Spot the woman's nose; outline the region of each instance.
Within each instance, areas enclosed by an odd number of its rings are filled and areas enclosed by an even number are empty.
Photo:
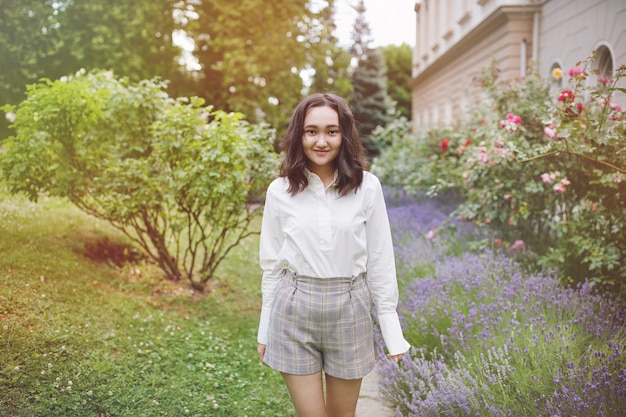
[[[317,143],[318,146],[324,146],[328,143],[326,135],[322,133],[318,136]]]

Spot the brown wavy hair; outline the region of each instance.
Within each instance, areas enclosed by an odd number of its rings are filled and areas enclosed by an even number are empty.
[[[301,191],[309,184],[305,171],[307,160],[303,149],[302,138],[304,131],[304,123],[306,115],[311,108],[327,106],[337,111],[342,142],[335,164],[338,174],[335,184],[341,197],[352,191],[356,191],[361,185],[363,178],[363,171],[367,169],[367,161],[365,155],[365,150],[362,144],[353,114],[345,100],[336,94],[328,93],[319,93],[310,95],[304,99],[296,106],[281,145],[285,155],[280,168],[280,176],[289,179],[289,192],[294,195]]]

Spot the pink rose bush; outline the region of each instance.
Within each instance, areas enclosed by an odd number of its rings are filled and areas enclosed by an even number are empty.
[[[626,117],[619,100],[614,97],[615,92],[624,88],[626,65],[620,66],[612,76],[595,83],[588,83],[594,56],[568,70],[567,85],[557,88],[551,79],[535,73],[517,82],[499,82],[497,68],[486,69],[480,82],[490,102],[474,106],[475,112],[467,122],[453,128],[431,129],[420,138],[402,142],[402,147],[388,150],[380,159],[379,166],[394,166],[394,178],[402,179],[401,185],[411,190],[426,190],[433,195],[452,188],[464,198],[454,215],[489,231],[482,245],[498,250],[511,247],[518,241],[524,241],[524,251],[510,251],[536,267],[557,269],[563,278],[578,280],[595,277],[598,282],[617,282],[626,277]],[[421,160],[405,166],[405,173],[399,173],[394,157],[405,158],[405,154],[421,155]],[[440,156],[444,139],[446,150],[445,158]],[[409,143],[415,148],[409,152],[406,147]]]
[[[513,113],[508,113],[505,120],[501,120],[500,123],[500,127],[512,132],[517,131],[521,123],[521,118],[519,115],[511,114]]]

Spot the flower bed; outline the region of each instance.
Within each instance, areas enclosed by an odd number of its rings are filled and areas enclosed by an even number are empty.
[[[526,274],[512,259],[490,253],[444,256],[448,243],[429,241],[428,233],[429,222],[438,209],[432,204],[423,202],[389,210],[398,257],[400,280],[405,283],[403,299],[399,308],[406,336],[414,347],[399,365],[381,355],[378,368],[383,395],[394,406],[397,416],[626,416],[626,340],[625,311],[616,304],[594,293],[591,286],[583,284],[575,288],[566,288],[554,273]]]

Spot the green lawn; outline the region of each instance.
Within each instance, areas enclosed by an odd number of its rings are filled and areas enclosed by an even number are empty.
[[[257,265],[258,240],[256,236],[245,241],[230,255],[203,293],[192,292],[187,286],[164,281],[158,269],[138,257],[121,234],[104,223],[85,215],[67,203],[57,199],[45,199],[36,204],[19,197],[11,197],[2,189],[0,200],[0,416],[230,416],[293,416],[287,392],[278,373],[260,365],[256,352],[256,330],[260,300],[260,270]],[[135,259],[132,263],[114,264],[124,259]]]

